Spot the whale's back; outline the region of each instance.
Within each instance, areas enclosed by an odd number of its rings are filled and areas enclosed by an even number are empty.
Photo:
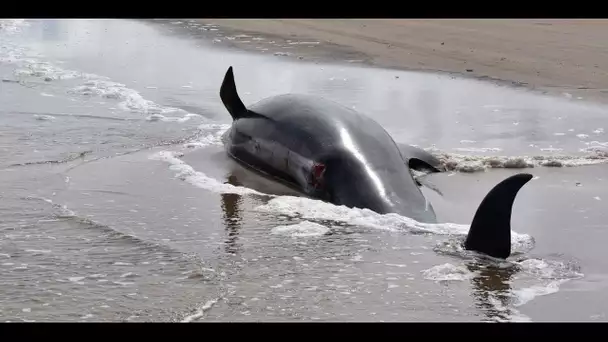
[[[331,151],[350,153],[366,160],[370,166],[383,168],[401,172],[407,171],[398,148],[388,133],[373,119],[356,111],[327,99],[310,95],[286,94],[265,99],[251,106],[249,110],[267,118],[274,122],[274,131],[273,138],[279,140],[289,138],[286,143],[299,150],[303,150],[307,157],[313,158],[320,154],[326,154]]]

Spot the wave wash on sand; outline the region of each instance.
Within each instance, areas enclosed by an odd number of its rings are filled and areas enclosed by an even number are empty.
[[[266,194],[246,187],[226,184],[195,169],[181,160],[184,152],[170,151],[161,151],[151,155],[150,159],[166,162],[175,173],[175,177],[204,190],[219,194],[232,193],[246,196],[251,195],[264,196],[270,199],[264,204],[258,206],[252,210],[268,214],[287,216],[297,221],[291,224],[278,224],[267,233],[293,239],[321,239],[333,230],[339,230],[344,225],[353,226],[397,233],[424,234],[447,236],[448,240],[441,242],[433,249],[438,253],[452,256],[465,262],[471,259],[472,254],[464,250],[461,245],[462,240],[468,231],[469,225],[449,223],[429,224],[421,223],[409,218],[394,214],[381,215],[366,209],[353,209],[307,198]],[[584,276],[578,269],[566,262],[523,257],[514,261],[501,261],[489,260],[490,266],[514,268],[529,278],[524,287],[513,289],[503,295],[509,298],[508,305],[497,299],[491,302],[496,310],[503,313],[495,319],[501,321],[530,321],[530,318],[520,313],[517,308],[540,296],[556,293],[564,282]],[[464,267],[450,263],[432,267],[422,272],[424,279],[436,282],[458,282],[480,276],[477,271],[471,271]],[[220,136],[227,126],[216,126],[202,125],[201,129],[210,132],[196,141],[184,144],[184,148],[202,148],[221,145]],[[529,235],[512,231],[512,240],[514,255],[522,255],[534,248],[534,239]]]

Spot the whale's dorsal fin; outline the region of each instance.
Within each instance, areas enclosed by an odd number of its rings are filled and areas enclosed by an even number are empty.
[[[241,100],[239,96],[237,91],[233,73],[233,69],[230,65],[226,73],[220,89],[220,97],[224,105],[234,120],[246,115],[247,109]]]
[[[230,66],[226,73],[220,89],[220,97],[224,105],[234,121],[241,118],[250,117],[263,117],[263,116],[247,109],[240,98],[237,91],[232,66]]]
[[[532,174],[520,173],[509,177],[496,185],[488,193],[482,201],[477,210],[472,222],[464,245],[465,249],[477,251],[492,257],[505,259],[509,257],[511,253],[511,216],[513,203],[518,192],[528,181],[532,179]]]

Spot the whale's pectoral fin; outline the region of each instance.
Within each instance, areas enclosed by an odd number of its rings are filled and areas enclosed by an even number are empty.
[[[262,116],[252,111],[249,111],[243,103],[238,94],[236,87],[232,66],[230,66],[226,73],[220,89],[220,97],[224,105],[234,120],[241,118],[250,117],[262,117]]]
[[[518,192],[528,181],[532,179],[532,174],[521,173],[509,177],[496,185],[484,198],[478,208],[472,222],[464,246],[466,250],[473,250],[488,255],[492,257],[505,259],[511,255],[511,216],[513,203]]]
[[[431,154],[424,150],[420,148],[411,145],[400,143],[396,143],[401,153],[409,168],[415,170],[423,172],[440,172],[445,171],[445,167],[442,165],[440,160]]]
[[[426,179],[425,177],[421,176],[419,177],[414,177],[414,179],[417,185],[422,187],[423,186],[424,186],[429,189],[432,190],[441,196],[443,196],[443,194],[441,190],[434,184]]]

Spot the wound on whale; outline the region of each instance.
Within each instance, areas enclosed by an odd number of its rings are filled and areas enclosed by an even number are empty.
[[[233,120],[232,125],[222,138],[227,154],[240,164],[261,174],[284,184],[309,197],[352,208],[365,208],[381,214],[394,213],[426,223],[436,223],[436,217],[433,207],[424,196],[410,170],[443,171],[440,162],[426,151],[409,145],[398,145],[383,127],[369,117],[335,102],[316,96],[296,94],[286,94],[269,97],[247,107],[240,98],[237,91],[232,67],[228,67],[220,91],[220,98]],[[506,178],[491,189],[482,201],[474,216],[464,244],[465,249],[504,259],[511,255],[511,216],[513,203],[518,192],[533,176],[525,172]]]

